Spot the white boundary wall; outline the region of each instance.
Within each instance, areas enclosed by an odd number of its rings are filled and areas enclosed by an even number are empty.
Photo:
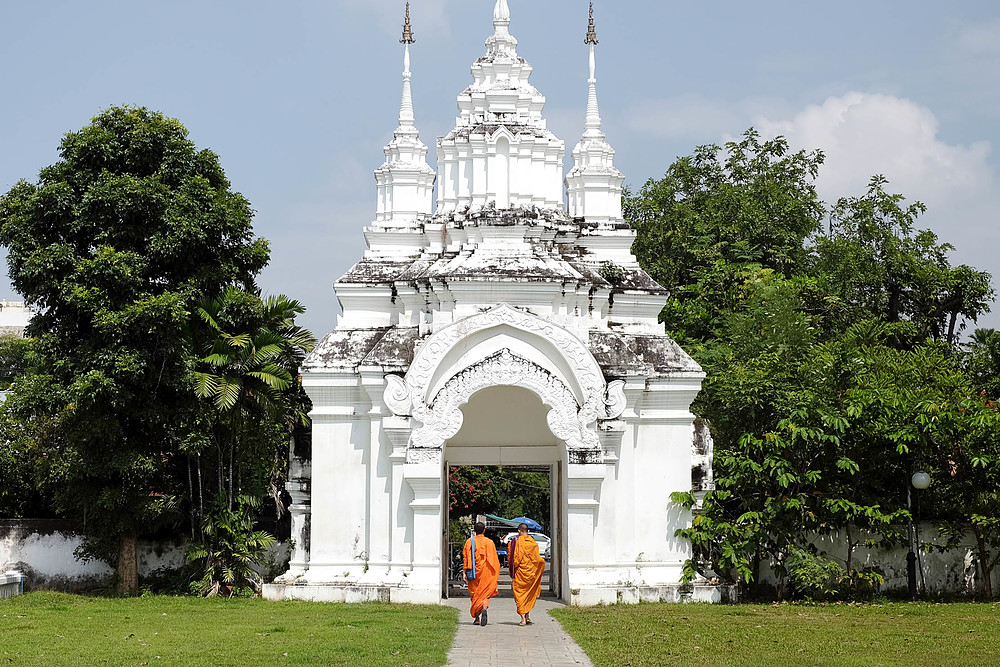
[[[0,571],[15,569],[20,571],[27,577],[24,583],[26,590],[43,588],[70,591],[80,590],[101,585],[114,571],[108,564],[98,560],[84,561],[76,557],[74,552],[82,543],[82,537],[69,530],[51,529],[34,532],[31,525],[37,522],[10,522],[0,525]],[[155,543],[140,541],[137,548],[139,576],[148,576],[157,572],[175,569],[184,564],[184,543]],[[44,525],[50,522],[38,522]]]
[[[19,570],[24,576],[24,590],[48,589],[70,592],[91,589],[102,586],[115,571],[112,567],[100,560],[85,561],[76,557],[75,550],[82,545],[82,536],[67,528],[58,527],[64,522],[52,521],[15,521],[0,522],[0,571]],[[181,538],[157,542],[140,540],[137,546],[138,571],[141,578],[178,569],[185,564],[184,553],[186,542]],[[289,544],[282,542],[269,549],[269,555],[278,564],[288,564]]]
[[[978,552],[973,535],[968,535],[956,548],[944,549],[945,542],[934,525],[927,523],[920,525],[917,533],[920,546],[917,578],[918,590],[933,595],[958,595],[981,596],[983,588],[983,574],[978,564]],[[907,590],[907,562],[908,545],[904,545],[891,549],[868,548],[863,546],[856,546],[852,556],[852,568],[856,570],[870,567],[880,569],[886,578],[881,588],[882,592]],[[847,540],[839,534],[814,538],[813,542],[822,555],[844,566],[847,554]],[[992,574],[993,594],[1000,594],[1000,567],[996,567]],[[776,579],[772,570],[763,566],[761,576],[764,583],[775,584]],[[855,533],[852,537],[856,540],[868,540],[872,535]]]
[[[41,589],[81,590],[101,585],[114,570],[102,561],[83,562],[73,554],[82,542],[82,537],[68,530],[54,530],[33,532],[23,526],[8,524],[0,527],[0,572],[19,570],[25,575],[25,590]],[[943,550],[943,542],[933,525],[922,525],[919,532],[921,544],[926,548],[920,552],[923,580],[918,576],[918,585],[932,595],[946,594],[981,595],[982,575],[976,563],[975,541],[970,537],[957,549]],[[852,561],[853,568],[878,567],[886,574],[882,592],[906,589],[906,561],[907,547],[903,546],[889,551],[856,547]],[[184,545],[179,543],[155,543],[140,541],[138,551],[140,577],[182,567]],[[837,536],[818,538],[814,544],[829,557],[843,564],[846,554],[845,542]],[[763,567],[762,578],[765,583],[775,584],[774,573]],[[993,572],[993,590],[1000,593],[1000,567]],[[281,544],[275,554],[278,559],[287,557],[287,545]]]

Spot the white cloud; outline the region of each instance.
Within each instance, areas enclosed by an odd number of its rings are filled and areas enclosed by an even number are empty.
[[[796,148],[821,148],[828,158],[821,171],[820,190],[827,199],[861,192],[872,174],[885,174],[895,190],[931,204],[950,204],[963,197],[988,195],[997,177],[988,161],[991,148],[988,142],[979,142],[966,146],[948,144],[938,138],[939,122],[931,110],[907,99],[886,95],[851,92],[838,97],[830,97],[822,105],[811,105],[790,119],[775,121],[760,116],[754,123],[765,136],[784,135]]]
[[[991,145],[984,141],[966,145],[949,144],[938,137],[939,122],[931,110],[908,99],[893,96],[852,92],[828,99],[822,105],[812,105],[784,121],[758,117],[754,124],[766,136],[784,135],[794,149],[821,149],[827,154],[817,185],[823,200],[832,201],[841,196],[863,195],[871,175],[882,173],[889,181],[888,191],[902,193],[909,201],[918,200],[927,204],[928,210],[916,226],[934,230],[941,240],[956,246],[953,263],[966,263],[1000,277],[1000,261],[996,252],[1000,244],[1000,179],[989,160]],[[1000,326],[999,311],[981,320],[979,326]]]

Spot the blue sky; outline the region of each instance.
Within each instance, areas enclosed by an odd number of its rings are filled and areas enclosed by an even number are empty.
[[[61,134],[81,128],[101,109],[121,102],[146,106],[182,120],[198,145],[217,151],[232,183],[255,205],[257,232],[272,242],[272,262],[259,281],[266,291],[298,297],[310,309],[302,321],[320,336],[334,326],[338,308],[330,285],[364,252],[362,229],[374,217],[375,186],[372,174],[395,127],[401,86],[401,0],[197,0],[145,3],[121,0],[21,2],[0,2],[0,190],[5,191],[20,178],[35,179],[40,168],[55,161]],[[696,3],[643,0],[596,0],[599,93],[604,129],[630,184],[660,176],[676,156],[689,154],[696,145],[733,139],[752,124],[768,135],[783,134],[800,148],[823,148],[829,157],[819,179],[825,198],[862,193],[870,175],[884,172],[894,189],[931,207],[922,222],[958,248],[952,259],[1000,274],[1000,177],[995,147],[1000,146],[1000,4],[992,0],[843,0],[839,2],[705,0]],[[491,31],[493,0],[411,0],[411,13],[417,41],[411,52],[416,120],[435,167],[434,141],[455,123],[457,94],[471,81],[469,69]],[[583,130],[587,73],[586,0],[509,0],[519,51],[536,69],[532,82],[546,95],[549,127],[572,148]],[[979,323],[1000,328],[1000,313],[992,313]],[[1,278],[0,297],[17,298]]]

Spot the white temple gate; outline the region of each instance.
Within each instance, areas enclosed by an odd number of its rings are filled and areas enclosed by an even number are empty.
[[[711,446],[706,431],[697,433],[689,409],[704,376],[699,366],[667,336],[657,318],[668,293],[639,267],[630,250],[634,235],[621,215],[622,177],[603,134],[597,105],[593,11],[586,41],[590,52],[589,101],[583,136],[573,152],[574,168],[563,178],[564,143],[545,128],[544,98],[528,81],[532,69],[516,52],[507,0],[497,0],[486,54],[472,64],[473,84],[460,95],[457,127],[438,141],[437,206],[431,209],[435,178],[413,120],[409,47],[414,42],[407,8],[404,44],[403,94],[398,127],[376,174],[378,201],[375,221],[364,231],[370,250],[334,285],[344,313],[304,364],[302,381],[314,405],[311,456],[295,460],[290,478],[295,547],[289,572],[264,590],[271,599],[440,601],[442,588],[447,509],[447,465],[545,465],[554,471],[553,555],[563,599],[579,604],[714,598],[714,587],[682,587],[679,582],[691,546],[673,533],[691,522],[688,513],[668,499],[672,491],[711,488]]]

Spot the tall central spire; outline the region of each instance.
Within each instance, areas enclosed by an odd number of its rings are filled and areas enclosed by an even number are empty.
[[[406,5],[405,19],[402,37],[399,43],[404,44],[404,57],[403,88],[399,118],[399,126],[397,130],[397,134],[401,132],[416,134],[415,120],[412,101],[411,84],[410,59],[409,46],[415,42],[410,21],[409,1]]]
[[[504,23],[509,25],[510,19],[510,12],[507,0],[497,0],[494,11],[494,23],[496,28],[498,24]]]
[[[511,15],[507,0],[497,0],[494,10],[493,21],[494,33],[487,41],[489,56],[516,57],[517,40],[511,35],[509,29]]]
[[[494,31],[486,39],[486,54],[472,62],[473,82],[458,97],[459,116],[453,130],[438,140],[438,166],[440,175],[437,203],[438,214],[451,214],[466,208],[475,209],[492,205],[498,210],[508,210],[528,206],[564,213],[562,185],[564,172],[563,161],[566,146],[547,127],[543,113],[545,98],[529,81],[532,71],[531,65],[517,53],[518,42],[510,32],[511,13],[507,0],[495,0],[492,17]]]
[[[597,97],[596,62],[595,48],[598,43],[594,19],[593,2],[590,2],[588,32],[584,43],[589,45],[589,57],[590,75],[588,81],[589,88],[588,105],[585,126],[586,131],[584,136],[590,138],[603,138]]]

